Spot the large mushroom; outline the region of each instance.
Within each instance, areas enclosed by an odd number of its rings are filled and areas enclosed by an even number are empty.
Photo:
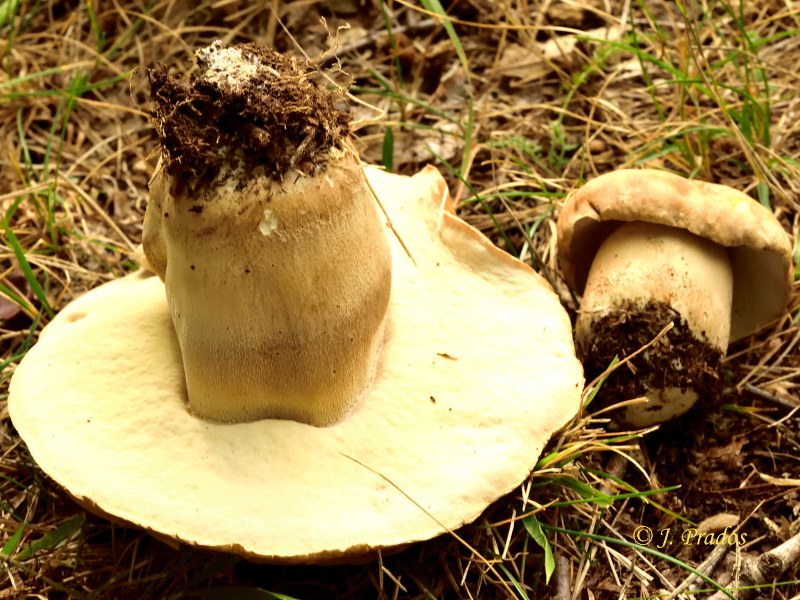
[[[228,49],[217,45],[200,52],[201,73],[187,86],[158,71],[151,73],[163,162],[153,180],[144,233],[144,252],[159,278],[144,270],[97,288],[69,305],[47,326],[14,375],[8,406],[13,420],[39,465],[85,507],[175,541],[236,553],[258,561],[325,564],[365,560],[467,523],[526,478],[548,438],[576,414],[584,378],[573,348],[569,319],[551,288],[529,267],[506,254],[453,214],[445,182],[434,168],[408,179],[361,167],[347,138],[347,122],[301,63],[249,44]],[[376,192],[391,223],[381,214],[371,190]]]
[[[590,378],[602,372],[615,356],[627,357],[653,339],[672,320],[676,325],[665,337],[619,371],[604,386],[604,396],[617,400],[646,396],[648,403],[629,406],[618,417],[619,424],[640,427],[662,422],[687,412],[700,397],[715,396],[720,390],[719,364],[730,342],[742,338],[778,317],[785,310],[792,283],[790,238],[770,211],[743,193],[726,186],[690,180],[662,171],[620,170],[593,179],[568,198],[558,220],[558,249],[565,281],[583,297],[576,325],[576,347]]]

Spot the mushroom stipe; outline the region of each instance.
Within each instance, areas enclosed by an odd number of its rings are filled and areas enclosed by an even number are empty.
[[[623,358],[632,354],[654,339],[668,323],[675,322],[675,326],[655,344],[630,361],[630,367],[620,368],[603,385],[602,392],[605,402],[609,404],[644,396],[653,390],[677,388],[684,392],[694,390],[700,398],[717,398],[723,387],[718,371],[724,352],[694,335],[684,319],[668,304],[651,300],[643,308],[635,304],[627,304],[607,310],[603,316],[593,322],[592,333],[584,344],[577,344],[578,357],[583,362],[587,379],[591,380],[603,373],[615,357]],[[644,412],[646,422],[658,418],[661,411],[676,412],[672,406],[668,408],[654,397],[650,402],[629,413],[627,408],[613,415],[616,425],[626,427],[640,427],[638,412]]]

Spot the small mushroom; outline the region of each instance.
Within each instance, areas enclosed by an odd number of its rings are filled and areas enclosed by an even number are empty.
[[[615,356],[626,357],[653,339],[668,322],[675,321],[674,329],[604,383],[604,396],[623,400],[645,395],[649,402],[624,408],[619,424],[640,427],[662,422],[687,412],[700,397],[714,397],[721,388],[718,367],[730,341],[740,339],[780,316],[787,303],[792,283],[790,238],[770,211],[743,193],[725,186],[690,180],[662,171],[620,170],[592,180],[568,198],[558,220],[558,249],[565,281],[583,297],[576,326],[576,346],[590,379],[603,371]]]
[[[333,110],[330,95],[310,79],[303,64],[249,44],[229,49],[214,45],[200,54],[206,69],[188,85],[154,74],[163,164],[153,179],[144,232],[144,249],[159,278],[143,269],[93,290],[68,306],[52,320],[15,372],[9,398],[10,416],[39,465],[87,509],[149,530],[164,540],[235,553],[261,562],[326,564],[366,561],[474,520],[491,502],[515,489],[529,474],[548,438],[577,413],[583,384],[582,369],[575,356],[569,320],[552,289],[531,268],[503,252],[453,213],[445,181],[431,166],[409,179],[362,167],[347,139],[347,121]],[[248,138],[241,118],[269,134]],[[311,163],[302,173],[291,167]]]

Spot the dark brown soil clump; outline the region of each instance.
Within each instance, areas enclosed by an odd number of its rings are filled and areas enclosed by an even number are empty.
[[[238,45],[229,50],[216,43],[198,52],[199,74],[193,75],[189,85],[169,75],[166,66],[160,63],[156,68],[148,70],[152,100],[156,105],[152,115],[160,140],[166,169],[180,187],[192,188],[201,182],[214,179],[227,158],[250,174],[255,169],[278,181],[292,168],[309,172],[326,165],[330,147],[340,147],[349,133],[350,116],[337,111],[334,106],[335,95],[314,81],[312,64],[251,43]],[[230,50],[240,51],[240,64],[220,70],[220,56],[225,60]]]
[[[633,305],[613,309],[594,323],[591,341],[587,348],[579,345],[577,353],[585,368],[587,380],[592,380],[603,372],[617,355],[621,361],[654,339],[669,322],[674,321],[676,325],[657,342],[630,361],[630,366],[624,365],[613,372],[603,385],[600,396],[610,403],[642,396],[649,390],[670,387],[680,387],[682,391],[694,389],[703,401],[718,398],[724,385],[719,376],[719,365],[724,353],[695,336],[684,319],[669,305],[661,302],[651,301],[641,311]]]

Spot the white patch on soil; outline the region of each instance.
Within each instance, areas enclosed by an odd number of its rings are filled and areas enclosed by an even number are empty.
[[[220,40],[216,40],[209,46],[196,51],[196,55],[203,77],[207,82],[219,85],[225,84],[230,88],[238,91],[242,83],[254,78],[260,69],[279,79],[281,75],[272,68],[261,64],[257,57],[251,53],[243,53],[240,49],[233,47],[223,47]]]

